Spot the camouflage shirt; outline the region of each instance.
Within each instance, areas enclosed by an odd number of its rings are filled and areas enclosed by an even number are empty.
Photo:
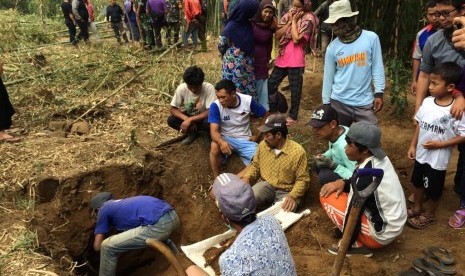
[[[179,22],[180,20],[180,11],[179,7],[180,5],[180,1],[178,0],[166,0],[167,7],[167,11],[166,18],[167,22]]]

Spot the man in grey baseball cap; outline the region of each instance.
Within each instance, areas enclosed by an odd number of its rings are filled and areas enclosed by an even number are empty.
[[[259,271],[264,275],[297,275],[291,253],[285,236],[281,226],[275,217],[270,214],[267,214],[257,218],[255,207],[255,197],[251,187],[236,175],[229,173],[224,173],[215,178],[212,188],[212,193],[225,223],[238,232],[237,238],[234,241],[221,255],[219,259],[219,264],[222,275],[251,275]],[[187,275],[208,275],[200,267],[193,265],[186,270]]]

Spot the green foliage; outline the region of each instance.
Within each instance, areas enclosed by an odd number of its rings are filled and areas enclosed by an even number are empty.
[[[26,211],[32,211],[34,208],[35,202],[32,198],[26,197],[17,197],[15,200],[15,204],[18,209]]]
[[[390,80],[391,80],[390,95],[391,104],[395,107],[395,111],[397,115],[402,114],[407,106],[407,92],[408,84],[410,80],[410,72],[402,62],[398,60],[394,59],[389,59],[386,64],[387,74]]]
[[[11,253],[11,251],[22,250],[32,250],[38,247],[37,242],[38,237],[37,236],[37,232],[33,232],[29,230],[26,230],[19,236],[10,250]]]

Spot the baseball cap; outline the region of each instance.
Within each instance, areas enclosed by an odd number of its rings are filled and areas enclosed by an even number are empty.
[[[381,148],[380,142],[381,138],[381,133],[380,129],[376,125],[364,122],[354,122],[350,127],[347,136],[355,142],[362,145],[366,146],[372,153],[376,157],[383,160],[386,156],[385,152]]]
[[[308,124],[309,125],[313,127],[319,128],[332,121],[333,120],[338,120],[338,114],[336,110],[330,105],[329,104],[327,105],[322,105],[315,109],[311,115],[311,119]]]
[[[238,221],[251,214],[255,213],[256,206],[254,193],[250,185],[246,183],[235,174],[228,173],[224,173],[215,178],[212,189],[213,194],[218,203],[220,210],[225,217],[233,221]]]
[[[283,128],[287,128],[286,123],[286,119],[283,114],[278,113],[276,114],[272,114],[266,118],[265,123],[261,126],[257,128],[260,132],[267,132],[273,129],[274,128],[280,127]]]
[[[90,206],[95,212],[95,210],[100,208],[105,202],[112,199],[113,197],[111,193],[109,192],[103,192],[99,193],[93,197],[92,198],[90,202]]]
[[[323,22],[325,23],[332,24],[334,23],[341,18],[353,17],[354,16],[359,14],[358,10],[357,12],[352,12],[351,5],[349,0],[340,0],[332,3],[329,7],[329,17]]]

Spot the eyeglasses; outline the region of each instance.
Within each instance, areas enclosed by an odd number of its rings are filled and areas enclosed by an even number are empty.
[[[445,18],[449,17],[450,16],[450,12],[451,13],[454,11],[456,11],[456,8],[453,9],[448,11],[438,11],[434,12],[434,16],[436,17],[440,17],[441,15]]]

